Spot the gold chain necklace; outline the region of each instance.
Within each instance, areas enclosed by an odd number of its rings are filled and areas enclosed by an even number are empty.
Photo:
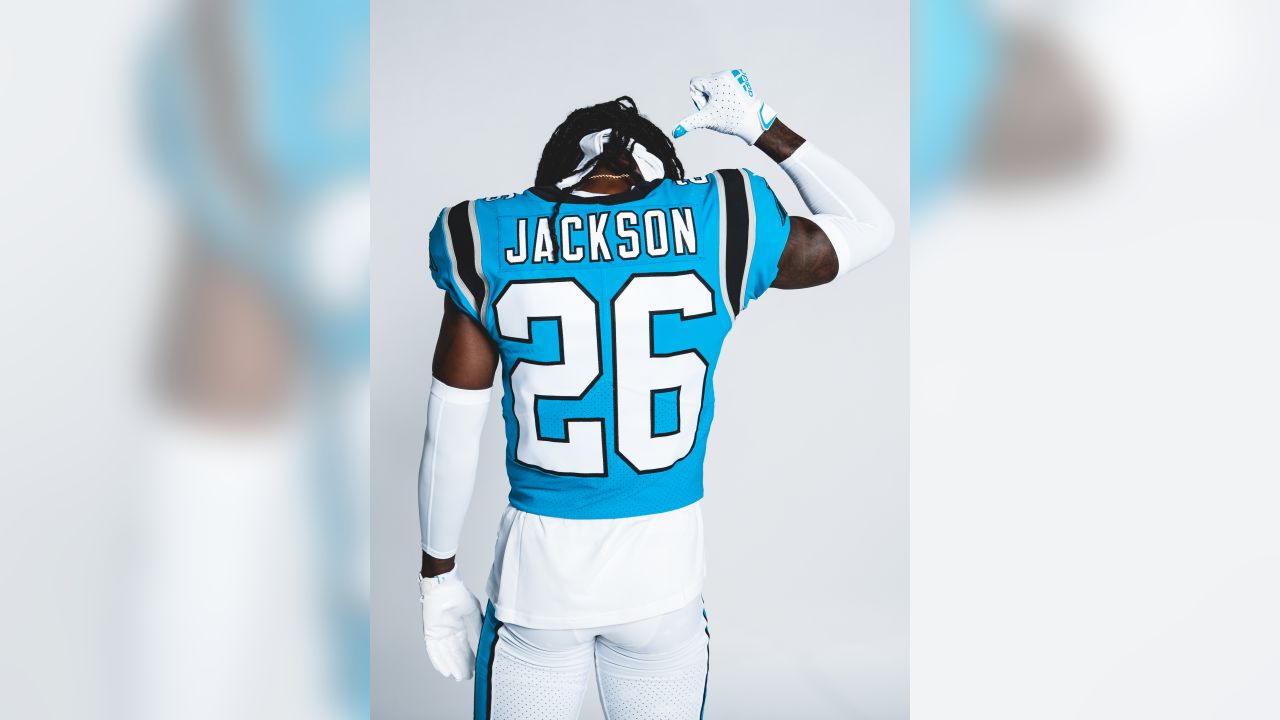
[[[594,174],[584,180],[601,179],[606,179],[627,180],[632,177],[628,174]]]

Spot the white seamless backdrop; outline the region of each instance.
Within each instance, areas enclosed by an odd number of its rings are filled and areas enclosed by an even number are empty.
[[[716,375],[717,415],[705,467],[709,573],[705,593],[712,633],[708,718],[906,718],[908,687],[908,161],[909,3],[890,0],[837,3],[508,3],[375,0],[372,7],[372,645],[373,716],[380,719],[470,717],[471,687],[436,675],[422,647],[416,576],[418,561],[416,475],[442,297],[427,273],[427,233],[439,208],[464,199],[520,190],[530,185],[540,152],[554,127],[574,108],[626,94],[659,126],[668,129],[692,109],[685,86],[690,76],[730,67],[746,67],[755,86],[788,124],[849,166],[884,199],[897,220],[898,236],[888,254],[830,286],[802,291],[771,291],[742,316],[729,338]],[[478,482],[459,552],[460,572],[474,591],[481,592],[506,491],[499,407],[495,400],[484,435]],[[765,176],[791,211],[805,210],[785,175],[766,156],[735,139],[696,131],[676,143],[689,174],[743,165]],[[594,697],[587,698],[583,718],[601,717]]]

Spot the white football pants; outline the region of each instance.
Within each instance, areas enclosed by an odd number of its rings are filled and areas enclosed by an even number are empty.
[[[495,619],[492,604],[488,607],[477,653],[474,717],[478,720],[574,720],[578,716],[593,667],[603,709],[608,720],[698,720],[702,715],[708,671],[709,633],[702,599],[698,599],[678,611],[624,624],[577,630],[545,630],[505,624]]]

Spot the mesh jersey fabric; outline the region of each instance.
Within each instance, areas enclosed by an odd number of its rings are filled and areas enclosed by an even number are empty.
[[[791,221],[765,180],[747,170],[728,169],[693,178],[650,182],[618,195],[583,197],[551,188],[532,188],[522,193],[464,202],[442,211],[429,237],[432,277],[457,306],[479,323],[495,342],[501,357],[510,505],[528,513],[568,519],[620,518],[666,512],[701,499],[703,461],[714,408],[713,374],[724,339],[738,314],[773,283]]]

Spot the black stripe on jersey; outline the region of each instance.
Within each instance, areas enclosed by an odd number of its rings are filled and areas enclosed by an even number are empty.
[[[476,263],[476,239],[470,220],[470,201],[453,206],[448,212],[449,234],[454,246],[453,257],[458,274],[474,299],[476,314],[482,318],[485,304],[485,283],[481,275],[481,270]]]
[[[725,277],[731,312],[734,317],[739,313],[748,254],[749,226],[747,199],[745,185],[746,179],[741,170],[729,169],[716,172],[723,182],[725,202],[723,223],[725,227],[726,238]]]
[[[704,689],[702,702],[699,719],[705,720],[705,712],[709,679],[710,657],[710,641],[709,620],[704,606],[702,612],[704,619],[704,629],[707,639],[707,657],[706,670],[704,676]]]

